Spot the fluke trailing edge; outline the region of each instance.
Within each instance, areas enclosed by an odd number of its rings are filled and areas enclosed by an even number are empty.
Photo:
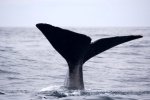
[[[64,29],[47,24],[41,24],[43,23],[35,25],[37,26],[37,27],[45,36],[56,50],[64,57],[68,64],[69,68],[67,75],[67,77],[65,83],[65,87],[68,89],[84,89],[83,75],[82,71],[82,67],[85,62],[96,55],[117,45],[121,44],[125,42],[140,38],[143,36],[138,35],[122,36],[107,38],[100,39],[94,42],[91,42],[91,38],[85,35],[74,32]]]

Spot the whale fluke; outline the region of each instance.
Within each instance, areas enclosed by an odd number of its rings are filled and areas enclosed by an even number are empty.
[[[66,81],[65,87],[69,89],[84,89],[83,76],[82,69],[82,65],[88,60],[94,56],[100,53],[113,47],[123,43],[129,41],[143,37],[139,35],[122,36],[107,38],[100,39],[96,41],[91,43],[91,38],[85,35],[57,27],[47,24],[39,23],[41,24],[36,24],[37,28],[42,32],[52,45],[66,60],[68,64],[69,68],[68,75]]]
[[[52,26],[53,25],[45,24],[39,24],[35,25],[37,26],[49,41],[56,50],[67,60],[67,62],[75,64],[76,63],[84,56],[86,48],[87,50],[91,41],[90,37],[87,36],[82,34],[77,33],[67,30]]]
[[[140,35],[131,35],[129,36],[122,36],[107,38],[99,39],[94,42],[91,43],[87,53],[85,56],[84,62],[85,62],[91,58],[92,57],[96,55],[109,49],[120,44],[136,39],[143,37]]]

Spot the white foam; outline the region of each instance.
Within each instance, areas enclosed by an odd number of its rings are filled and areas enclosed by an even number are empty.
[[[44,88],[40,90],[41,92],[48,91],[59,90],[60,88],[60,86],[52,85],[54,86],[49,86]]]

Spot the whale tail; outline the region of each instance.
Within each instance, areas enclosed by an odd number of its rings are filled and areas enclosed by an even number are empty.
[[[90,37],[87,36],[82,34],[77,33],[67,30],[52,26],[53,25],[43,24],[38,24],[36,25],[38,29],[42,32],[52,45],[66,60],[67,62],[71,64],[75,64],[79,62],[79,60],[80,58],[81,60],[86,52],[86,48],[87,50],[89,46],[91,41]]]
[[[140,38],[143,36],[137,35],[125,36],[106,38],[100,39],[96,41],[91,43],[91,38],[85,35],[74,32],[64,29],[47,24],[36,24],[37,28],[42,32],[52,45],[66,60],[69,66],[70,83],[67,83],[71,86],[69,87],[73,87],[76,89],[81,89],[84,87],[83,82],[82,70],[82,66],[85,62],[91,58],[96,55],[113,47],[123,43],[129,41]],[[80,81],[80,83],[75,83],[78,81]],[[75,77],[78,76],[78,78]],[[78,86],[79,84],[80,86],[80,87]],[[77,75],[80,74],[79,76]],[[77,79],[79,80],[76,80]]]
[[[90,59],[92,57],[96,55],[113,47],[123,43],[126,42],[143,37],[140,35],[121,36],[116,37],[106,38],[100,39],[96,41],[91,43],[91,38],[85,35],[74,32],[64,29],[47,24],[36,24],[37,28],[42,32],[52,45],[66,60],[69,63],[75,64],[82,60],[83,60],[83,63]]]
[[[111,48],[118,45],[132,40],[137,39],[143,37],[139,35],[131,35],[129,36],[120,36],[108,38],[105,38],[97,40],[96,41],[91,43],[89,47],[88,51],[85,57],[83,62],[85,62],[94,56]]]

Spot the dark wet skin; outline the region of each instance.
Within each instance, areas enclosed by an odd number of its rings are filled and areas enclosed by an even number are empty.
[[[65,83],[65,87],[68,89],[75,90],[82,90],[84,89],[83,74],[82,67],[85,62],[96,55],[109,49],[120,44],[136,39],[141,38],[143,37],[140,35],[121,36],[106,38],[99,39],[94,42],[91,42],[91,38],[85,35],[74,32],[47,24],[45,24],[41,23],[36,25],[38,29],[42,32],[52,45],[62,56],[67,61],[69,68],[66,79]]]

